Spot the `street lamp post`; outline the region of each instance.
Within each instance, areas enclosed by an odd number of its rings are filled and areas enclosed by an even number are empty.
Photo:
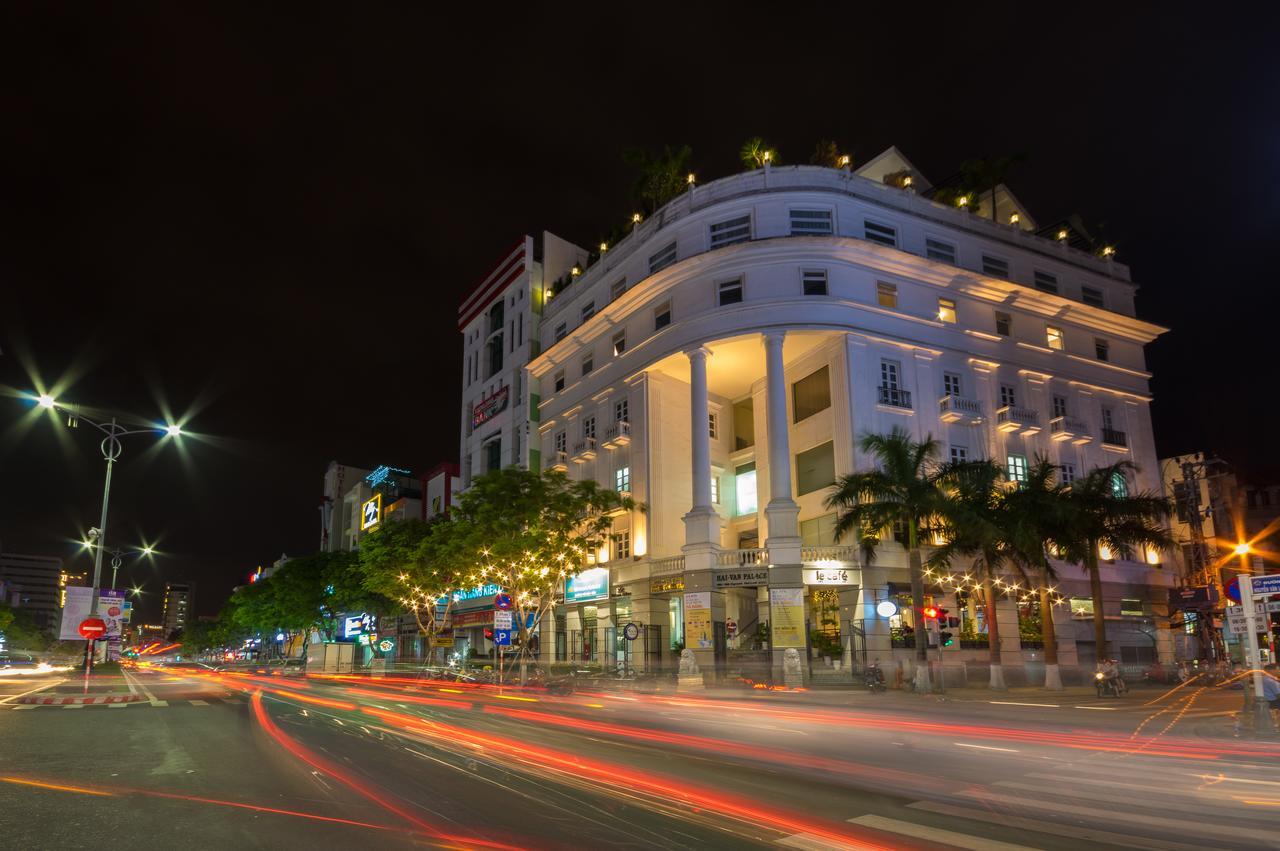
[[[1252,713],[1255,734],[1271,733],[1272,727],[1270,707],[1264,696],[1262,661],[1257,636],[1259,630],[1252,586],[1252,570],[1247,559],[1253,548],[1247,543],[1243,543],[1234,548],[1234,553],[1240,556],[1242,571],[1237,578],[1245,624],[1247,658],[1246,663],[1251,673],[1252,706],[1248,707]],[[1265,622],[1269,623],[1269,617],[1264,614]]]

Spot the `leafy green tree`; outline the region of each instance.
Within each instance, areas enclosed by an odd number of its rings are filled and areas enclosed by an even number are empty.
[[[0,631],[4,634],[7,648],[18,650],[44,650],[50,641],[37,624],[31,611],[23,608],[13,608],[0,602]]]
[[[1104,603],[1099,563],[1101,547],[1105,547],[1115,556],[1171,549],[1175,544],[1165,524],[1170,512],[1169,502],[1161,496],[1148,492],[1130,493],[1130,480],[1140,469],[1131,462],[1123,461],[1114,464],[1096,468],[1071,485],[1067,498],[1067,535],[1058,542],[1064,559],[1083,565],[1090,577],[1096,654],[1098,660],[1107,658]]]
[[[746,169],[751,170],[763,167],[766,163],[772,165],[778,165],[776,149],[769,145],[761,137],[757,136],[748,139],[742,146],[739,153],[742,163]]]
[[[624,161],[638,172],[632,191],[637,201],[645,206],[647,214],[653,214],[664,205],[684,192],[687,185],[687,177],[692,159],[692,149],[687,145],[676,147],[665,145],[662,150],[656,152],[639,149],[632,149],[624,152]]]
[[[860,441],[860,449],[876,459],[876,468],[852,473],[841,478],[826,501],[827,507],[837,509],[836,538],[841,539],[851,534],[857,534],[866,564],[874,561],[883,533],[896,527],[905,534],[912,590],[913,634],[916,659],[914,687],[920,692],[930,691],[930,685],[923,611],[924,599],[922,546],[948,499],[939,485],[944,472],[937,460],[940,444],[930,436],[917,443],[901,428],[895,427],[889,435],[865,434]]]
[[[842,163],[843,156],[838,145],[834,141],[822,139],[817,142],[809,160],[810,164],[832,168],[839,168],[851,163],[852,157],[848,157],[850,162]]]
[[[633,500],[590,480],[572,481],[563,473],[555,471],[539,473],[509,468],[479,476],[461,497],[443,534],[451,538],[448,548],[474,566],[466,578],[468,586],[494,582],[514,599],[514,624],[519,636],[519,658],[522,680],[531,651],[531,636],[554,606],[557,594],[561,592],[568,577],[584,568],[605,543],[615,515],[638,507]]]

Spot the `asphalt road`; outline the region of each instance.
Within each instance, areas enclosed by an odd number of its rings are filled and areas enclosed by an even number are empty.
[[[1238,707],[1241,693],[1148,693],[1108,702],[1068,695],[962,693],[951,699],[862,693],[654,695],[609,691],[558,698],[538,692],[389,680],[182,675],[151,671],[130,678],[144,702],[73,709],[0,702],[0,780],[5,846],[96,848],[108,841],[138,847],[291,848],[350,840],[375,847],[691,848],[787,847],[976,848],[1274,848],[1280,846],[1280,744],[1233,739],[1221,713]]]

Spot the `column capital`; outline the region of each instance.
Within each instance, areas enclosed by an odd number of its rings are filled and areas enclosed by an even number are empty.
[[[766,346],[780,346],[785,342],[786,330],[769,330],[761,332]]]
[[[704,360],[714,354],[711,350],[705,346],[699,345],[685,350],[685,353],[691,361],[698,359]]]

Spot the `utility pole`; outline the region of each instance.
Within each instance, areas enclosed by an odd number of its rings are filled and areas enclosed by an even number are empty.
[[[1198,461],[1184,461],[1181,465],[1182,478],[1180,499],[1191,535],[1191,547],[1188,555],[1187,574],[1184,580],[1189,586],[1203,586],[1207,588],[1210,600],[1217,594],[1219,599],[1219,571],[1213,567],[1205,537],[1203,521],[1205,514],[1201,506],[1200,491],[1201,476],[1207,481],[1221,474],[1210,471],[1225,464],[1219,458],[1209,458]],[[1214,604],[1210,603],[1207,608],[1198,612],[1201,641],[1214,662],[1225,655],[1217,631],[1213,628]],[[1210,492],[1208,512],[1214,514],[1214,495]]]

